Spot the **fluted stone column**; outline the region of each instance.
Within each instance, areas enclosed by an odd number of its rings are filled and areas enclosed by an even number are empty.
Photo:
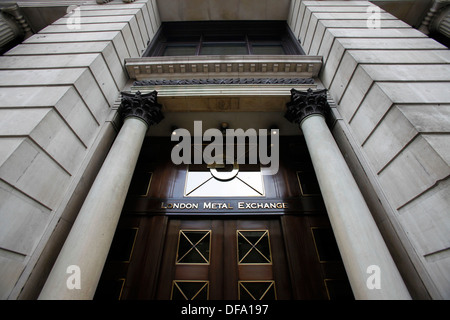
[[[291,89],[291,100],[287,105],[287,111],[285,116],[289,121],[299,124],[304,135],[332,227],[354,295],[356,299],[411,299],[408,291],[389,252],[365,201],[325,121],[325,117],[330,111],[327,99],[326,90],[309,91],[303,92]]]
[[[40,295],[38,299],[92,299],[102,272],[118,222],[135,167],[148,127],[161,121],[163,117],[160,106],[157,102],[157,93],[155,91],[149,94],[134,94],[122,93],[122,102],[118,111],[124,122],[122,127],[102,166],[79,213]]]

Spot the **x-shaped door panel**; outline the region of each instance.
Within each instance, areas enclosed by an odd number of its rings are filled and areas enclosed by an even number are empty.
[[[237,230],[238,252],[238,260],[239,264],[271,264],[272,260],[271,253],[269,237],[269,230]]]
[[[193,231],[185,230],[180,230],[179,234],[178,243],[177,255],[176,260],[176,264],[209,264],[210,260],[210,248],[211,230],[197,230]]]

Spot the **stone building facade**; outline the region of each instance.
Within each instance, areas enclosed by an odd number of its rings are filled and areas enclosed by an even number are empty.
[[[284,119],[287,104],[293,99],[292,89],[300,91],[326,89],[331,115],[328,127],[343,159],[358,187],[330,186],[333,181],[319,178],[318,161],[333,163],[333,159],[312,160],[355,298],[363,299],[422,299],[450,299],[450,230],[449,140],[450,118],[450,54],[448,48],[368,1],[177,1],[137,0],[129,3],[115,1],[99,4],[95,1],[65,1],[65,5],[76,4],[71,11],[4,53],[0,60],[0,299],[91,299],[94,295],[126,196],[143,141],[156,137],[170,137],[174,127],[191,129],[195,119],[202,118],[204,130],[226,122],[236,128],[267,128],[275,122],[281,135],[302,137],[309,129]],[[303,55],[251,55],[143,56],[159,35],[161,26],[167,22],[210,21],[285,21],[291,36],[299,41]],[[134,95],[138,91],[144,94],[156,91],[164,120],[151,123],[149,129],[139,121],[121,119],[118,115],[122,91]],[[348,188],[347,193],[361,192],[374,223],[355,212],[346,217],[336,212],[336,220],[345,219],[341,225],[333,221],[332,209],[325,191],[327,186],[333,190]],[[358,255],[362,261],[373,259],[371,265],[395,262],[381,269],[382,289],[363,288],[369,275],[362,265],[356,270],[345,262],[347,252]],[[73,259],[77,255],[89,261],[81,269],[83,290],[66,288],[64,267],[86,263]],[[87,210],[90,198],[93,204],[112,202],[118,212],[111,218],[99,208]],[[104,258],[87,258],[96,241],[101,247]],[[111,222],[106,236],[98,229],[106,220]],[[349,233],[362,238],[358,248],[357,240],[344,240]],[[63,266],[58,277],[56,269],[58,255]],[[119,154],[135,152],[120,163]],[[368,240],[360,233],[369,225]],[[120,134],[127,139],[118,148]],[[85,224],[72,229],[78,219]],[[246,84],[232,79],[250,79]],[[94,275],[84,276],[91,267]],[[360,253],[366,242],[367,253]],[[312,157],[314,147],[307,145]]]

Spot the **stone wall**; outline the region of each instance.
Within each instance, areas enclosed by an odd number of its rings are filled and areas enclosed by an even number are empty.
[[[0,221],[0,299],[35,298],[59,250],[90,186],[116,134],[111,122],[114,113],[111,107],[128,80],[128,76],[124,67],[124,59],[141,55],[159,28],[160,22],[155,0],[141,0],[128,4],[115,1],[102,6],[90,1],[29,38],[0,57]]]
[[[414,297],[421,298],[450,299],[450,279],[448,271],[450,267],[450,147],[450,50],[382,10],[379,14],[379,28],[370,28],[375,17],[372,4],[366,1],[305,1],[293,0],[291,6],[288,23],[301,42],[306,54],[323,56],[323,66],[319,77],[337,104],[340,120],[334,129],[334,133],[367,198],[377,221]]]

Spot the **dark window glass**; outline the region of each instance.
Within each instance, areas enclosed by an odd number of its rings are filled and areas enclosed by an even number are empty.
[[[255,55],[284,55],[285,53],[284,49],[283,49],[282,45],[268,45],[260,44],[262,45],[257,44],[253,44],[252,47],[252,53]]]
[[[304,54],[297,39],[293,35],[285,21],[210,21],[206,22],[166,22],[162,24],[158,33],[143,56],[180,56],[203,55],[291,55]]]
[[[200,51],[201,56],[202,55],[246,55],[249,53],[245,44],[231,44],[219,43],[215,43],[213,44],[207,44],[203,45]]]
[[[183,35],[182,36],[182,31],[180,31],[181,34],[171,34],[171,35],[167,37],[166,41],[169,42],[188,43],[198,43],[200,40],[200,34],[196,35]]]
[[[245,34],[228,34],[224,33],[222,34],[206,34],[202,37],[202,41],[205,43],[210,42],[242,42],[246,43],[246,39]]]
[[[197,50],[197,46],[195,45],[168,45],[164,50],[163,56],[191,56],[196,54]]]

